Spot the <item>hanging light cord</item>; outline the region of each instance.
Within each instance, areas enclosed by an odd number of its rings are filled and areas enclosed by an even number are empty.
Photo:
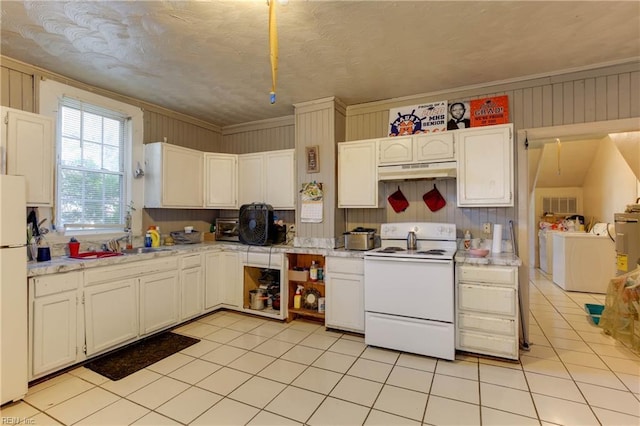
[[[269,10],[269,35],[270,57],[272,80],[272,85],[270,95],[270,103],[273,104],[276,102],[276,88],[278,65],[278,43],[276,19],[276,6],[277,0],[268,0]]]

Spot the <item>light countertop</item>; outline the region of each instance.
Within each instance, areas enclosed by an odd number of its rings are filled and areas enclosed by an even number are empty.
[[[229,251],[236,251],[244,253],[283,253],[314,254],[328,256],[363,258],[365,253],[361,251],[350,251],[342,249],[333,249],[287,246],[289,245],[255,246],[229,242],[203,242],[203,243],[168,246],[162,246],[160,251],[145,253],[89,259],[75,259],[65,256],[53,257],[51,261],[41,262],[27,262],[28,277],[75,271],[91,268],[122,264],[157,258],[193,253],[224,250]]]

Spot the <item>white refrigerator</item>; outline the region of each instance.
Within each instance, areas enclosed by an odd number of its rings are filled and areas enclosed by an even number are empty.
[[[28,386],[28,356],[27,263],[26,238],[26,184],[23,176],[0,175],[0,367],[0,404],[21,399],[26,395]]]

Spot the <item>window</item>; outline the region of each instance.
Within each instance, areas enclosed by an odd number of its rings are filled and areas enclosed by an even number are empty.
[[[57,227],[75,228],[76,230],[122,228],[124,223],[126,176],[124,169],[128,119],[122,114],[64,96],[60,102],[59,117],[56,216]]]

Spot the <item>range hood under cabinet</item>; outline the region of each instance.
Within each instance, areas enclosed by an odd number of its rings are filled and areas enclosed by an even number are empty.
[[[390,165],[378,166],[378,181],[434,178],[455,178],[457,175],[457,163],[454,161],[447,162],[425,163],[419,163],[395,165]]]
[[[457,176],[457,167],[454,136],[454,132],[443,132],[441,133],[420,134],[409,136],[391,137],[380,140],[378,147],[379,158],[378,171],[378,181],[435,178],[453,178]]]

